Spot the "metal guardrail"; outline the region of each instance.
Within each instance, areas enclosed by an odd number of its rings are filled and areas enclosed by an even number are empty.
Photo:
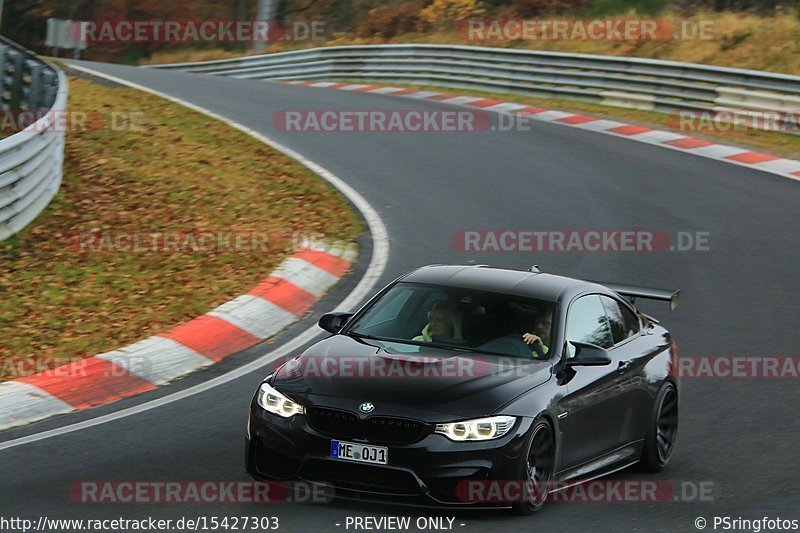
[[[0,140],[0,241],[14,235],[35,219],[50,202],[57,192],[61,184],[64,143],[64,128],[58,125],[61,113],[66,109],[68,89],[66,79],[62,71],[38,58],[36,54],[4,38],[0,38],[0,111],[5,116],[19,117],[19,113],[32,112],[42,116],[23,130]]]
[[[150,67],[252,79],[347,80],[359,79],[386,82],[419,84],[523,94],[541,97],[567,98],[661,112],[673,112],[677,110],[712,111],[743,110],[756,112],[773,111],[800,115],[800,76],[662,60],[469,46],[409,44],[392,45],[339,46],[194,63],[155,65]]]

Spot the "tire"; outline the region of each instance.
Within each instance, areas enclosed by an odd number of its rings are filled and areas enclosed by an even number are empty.
[[[527,451],[521,460],[518,479],[526,482],[530,482],[532,486],[530,498],[513,504],[514,510],[520,514],[530,515],[540,510],[546,502],[549,491],[552,484],[555,469],[556,445],[552,426],[544,419],[540,419],[534,425],[527,443]]]
[[[668,381],[663,384],[656,397],[640,461],[640,466],[643,471],[654,473],[659,472],[667,466],[673,453],[677,435],[678,423],[678,396],[676,386]]]

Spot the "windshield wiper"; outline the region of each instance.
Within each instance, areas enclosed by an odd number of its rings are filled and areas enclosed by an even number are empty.
[[[346,335],[355,338],[373,340],[383,341],[386,340],[375,336],[350,331],[345,334]]]
[[[473,349],[466,346],[445,344],[426,342],[420,342],[416,345],[423,346],[428,346],[441,349],[448,350],[452,350],[461,352],[478,353]]]
[[[376,340],[382,342],[390,342],[406,344],[422,347],[429,347],[446,350],[450,350],[462,352],[477,353],[474,349],[466,346],[453,345],[420,341],[416,341],[408,339],[394,338],[383,338],[351,331],[345,334],[345,335],[360,339]]]

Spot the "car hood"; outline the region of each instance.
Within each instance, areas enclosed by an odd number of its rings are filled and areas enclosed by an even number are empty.
[[[299,402],[308,404],[351,405],[353,401],[389,404],[399,408],[443,413],[462,416],[482,416],[490,414],[510,400],[550,379],[552,373],[550,362],[419,347],[418,353],[406,353],[417,348],[411,345],[396,345],[339,335],[335,335],[310,347],[301,355],[289,360],[276,374],[273,383],[276,388]]]

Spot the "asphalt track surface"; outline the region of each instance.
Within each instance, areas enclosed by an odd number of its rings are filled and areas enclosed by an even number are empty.
[[[185,99],[265,134],[329,169],[359,191],[379,212],[389,231],[391,251],[384,282],[421,264],[478,262],[523,269],[536,262],[547,272],[683,290],[681,305],[673,314],[657,303],[643,305],[644,310],[658,315],[677,338],[682,355],[790,355],[798,353],[800,254],[800,191],[796,182],[761,172],[609,136],[537,122],[530,131],[466,133],[289,133],[276,131],[271,117],[285,109],[442,109],[447,105],[386,96],[79,62],[94,69]],[[437,511],[363,502],[341,501],[326,504],[224,505],[88,505],[71,501],[68,488],[81,480],[247,480],[242,470],[243,433],[248,400],[265,372],[257,371],[211,390],[123,419],[0,451],[0,516],[78,518],[217,516],[278,516],[282,531],[344,531],[346,517],[395,515],[455,517],[456,531],[518,531],[529,528],[552,530],[695,530],[695,518],[721,516],[757,519],[763,516],[800,519],[800,419],[797,415],[798,381],[793,379],[747,379],[699,378],[683,380],[679,439],[671,467],[652,477],[626,469],[613,479],[661,479],[673,484],[713,482],[713,501],[553,504],[534,517],[520,517],[505,511]],[[465,229],[655,229],[670,233],[706,231],[709,235],[709,251],[642,253],[466,253],[453,246],[453,233]],[[184,389],[272,349],[306,329],[327,307],[334,307],[354,285],[369,258],[361,256],[356,273],[316,307],[314,315],[281,335],[274,344],[265,344],[220,365],[142,397],[0,433],[0,442],[82,420]]]

